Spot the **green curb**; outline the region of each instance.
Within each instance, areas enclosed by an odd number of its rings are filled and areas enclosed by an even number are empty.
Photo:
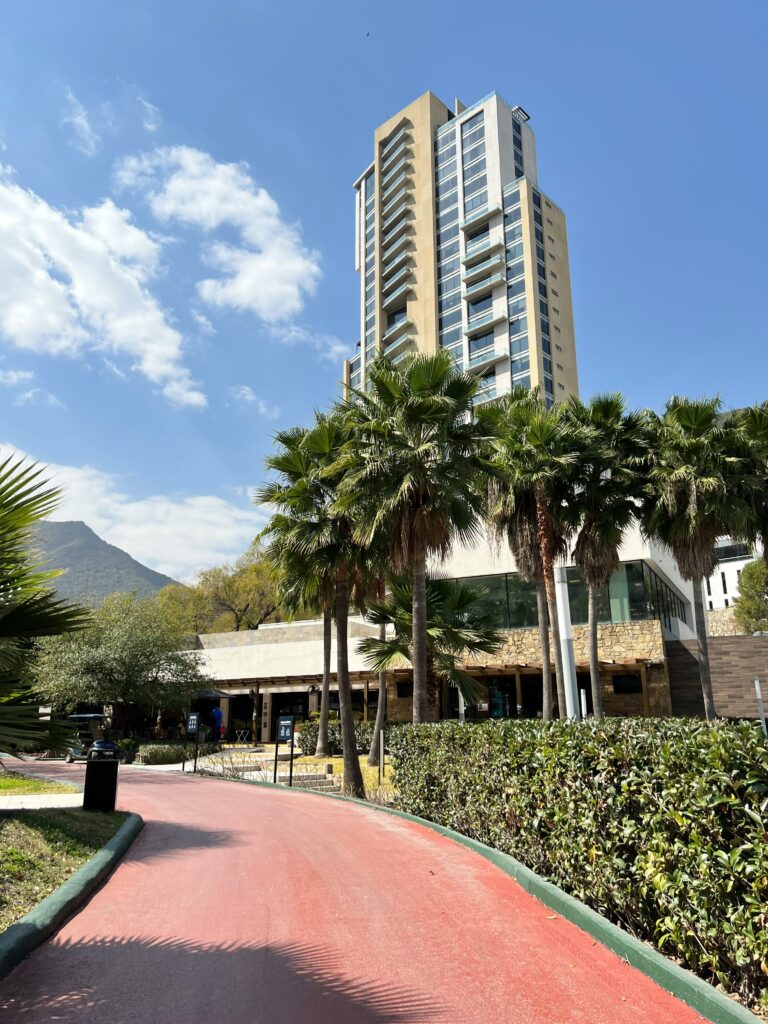
[[[491,862],[515,880],[525,891],[591,936],[667,991],[684,1002],[713,1024],[759,1024],[760,1018],[691,972],[675,963],[654,948],[626,932],[581,902],[531,870],[511,856],[461,834],[449,828],[400,810],[337,794],[307,790],[259,781],[241,780],[227,780],[350,802],[364,808],[392,815],[428,828],[470,849]]]
[[[133,842],[143,827],[144,822],[138,814],[129,813],[127,818],[114,835],[100,850],[57,889],[26,915],[0,934],[0,980],[4,977],[31,952],[57,930],[101,885]]]

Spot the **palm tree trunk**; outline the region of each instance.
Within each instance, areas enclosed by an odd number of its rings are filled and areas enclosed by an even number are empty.
[[[428,721],[438,721],[440,717],[440,683],[435,673],[433,657],[428,652],[427,661],[427,697]]]
[[[693,581],[694,593],[694,608],[698,646],[698,659],[706,719],[711,722],[716,718],[715,702],[712,689],[705,615],[703,597],[703,588],[705,581],[703,577]]]
[[[323,673],[318,736],[315,753],[315,758],[329,757],[329,700],[332,633],[332,610],[330,603],[323,606]]]
[[[545,586],[542,579],[537,579],[536,584],[537,612],[542,661],[542,717],[544,721],[551,721],[553,717],[553,706],[551,660],[549,626]]]
[[[414,557],[413,574],[412,630],[413,678],[413,724],[428,722],[427,688],[427,650],[426,627],[427,620],[426,597],[426,551],[417,551]]]
[[[553,554],[551,532],[547,517],[546,504],[546,495],[541,487],[536,487],[536,508],[537,530],[552,637],[552,642],[555,666],[558,700],[558,713],[561,720],[566,718],[565,686],[559,626],[559,618],[556,604]]]
[[[367,761],[369,766],[374,767],[379,766],[380,754],[380,737],[385,725],[387,693],[386,688],[386,671],[381,671],[378,675],[378,701],[373,733]],[[379,580],[378,596],[380,601],[384,601],[386,595],[384,580]],[[383,623],[379,628],[379,639],[382,641],[386,640],[386,627]]]
[[[340,572],[337,577],[336,592],[337,675],[343,751],[343,763],[344,771],[343,790],[348,795],[364,799],[365,793],[359,761],[357,753],[348,665],[348,628],[349,582],[346,573]]]
[[[597,602],[597,591],[594,586],[588,585],[588,633],[590,676],[593,710],[593,714],[596,719],[602,719],[604,715],[600,676],[598,650],[598,625]]]

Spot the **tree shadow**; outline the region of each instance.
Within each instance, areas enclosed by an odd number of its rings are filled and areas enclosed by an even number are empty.
[[[187,825],[150,819],[124,857],[124,863],[146,864],[151,861],[155,862],[171,857],[176,857],[180,851],[184,852],[212,848],[231,848],[241,844],[236,830],[226,830],[208,829],[193,825]]]
[[[322,946],[300,944],[280,945],[213,945],[174,939],[126,937],[51,943],[19,967],[0,986],[0,1008],[4,1023],[41,1024],[56,1020],[57,1024],[126,1024],[130,1022],[166,1022],[170,1024],[209,1024],[213,1021],[242,1024],[418,1024],[444,1019],[439,1002],[392,984],[360,979],[358,963],[342,963],[340,957]]]

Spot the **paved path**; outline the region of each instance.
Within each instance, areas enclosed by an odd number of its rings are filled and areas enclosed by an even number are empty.
[[[146,827],[110,880],[67,925],[0,984],[0,1018],[5,1024],[63,1022],[96,1024],[456,1024],[701,1024],[701,1018],[569,923],[546,909],[485,859],[424,827],[356,805],[296,792],[121,768],[119,806],[142,813]],[[39,772],[82,781],[83,766],[39,767]]]

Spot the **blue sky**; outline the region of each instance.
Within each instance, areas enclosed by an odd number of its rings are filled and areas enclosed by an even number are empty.
[[[275,429],[307,421],[336,391],[343,353],[358,337],[358,286],[353,267],[353,181],[370,159],[372,128],[425,90],[469,103],[493,90],[529,111],[537,138],[540,185],[567,213],[581,393],[621,388],[634,405],[660,406],[671,393],[719,393],[728,406],[763,400],[766,396],[765,244],[768,216],[765,194],[768,9],[764,2],[567,2],[465,4],[393,1],[385,5],[132,0],[132,4],[27,0],[4,5],[0,52],[0,441],[50,464],[68,491],[61,517],[79,518],[141,560],[180,578],[243,551],[261,519],[248,502]]]

